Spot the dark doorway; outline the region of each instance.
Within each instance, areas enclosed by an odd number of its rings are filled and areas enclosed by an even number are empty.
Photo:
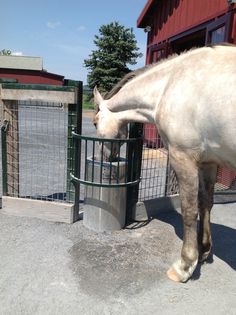
[[[184,51],[188,50],[194,47],[201,47],[205,46],[206,30],[204,29],[199,31],[198,31],[186,36],[181,37],[171,42],[171,45],[172,53],[176,53],[179,54]]]

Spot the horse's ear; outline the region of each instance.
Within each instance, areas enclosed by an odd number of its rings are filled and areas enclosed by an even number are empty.
[[[103,98],[99,91],[98,90],[96,86],[95,86],[93,91],[94,99],[94,103],[96,107],[96,105],[99,106],[103,100]]]

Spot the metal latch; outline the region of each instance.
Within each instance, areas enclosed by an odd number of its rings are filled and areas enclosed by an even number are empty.
[[[2,125],[1,124],[1,129],[3,132],[7,132],[9,125],[9,121],[6,119],[4,119]]]

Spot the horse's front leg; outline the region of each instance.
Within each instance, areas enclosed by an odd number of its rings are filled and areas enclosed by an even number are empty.
[[[179,258],[167,272],[168,277],[172,280],[179,282],[186,282],[192,275],[196,267],[198,260],[198,252],[197,229],[198,205],[198,168],[196,159],[192,156],[176,149],[170,149],[170,162],[176,173],[178,181],[180,193],[181,207],[183,222],[183,243],[180,260]]]

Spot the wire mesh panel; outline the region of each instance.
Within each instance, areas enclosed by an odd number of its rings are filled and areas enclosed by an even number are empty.
[[[144,143],[142,161],[142,167],[141,174],[142,180],[140,185],[139,196],[139,201],[174,195],[179,193],[177,179],[174,171],[171,167],[168,160],[168,152],[163,147],[160,136],[159,136],[155,125],[149,124],[144,125]],[[224,167],[218,167],[217,176],[215,187],[215,194],[236,194],[236,172]]]
[[[139,187],[139,200],[146,200],[165,196],[166,186],[166,179],[168,160],[167,152],[163,149],[155,149],[143,147],[142,163],[141,174],[142,180]]]
[[[223,193],[227,191],[227,192],[236,193],[236,172],[224,167],[218,167],[216,184],[215,187],[215,192],[218,193]]]
[[[166,196],[173,195],[178,193],[178,187],[176,177],[174,172],[169,165],[168,152],[164,147],[160,137],[155,126],[151,124],[145,124],[144,127],[144,144],[143,148],[142,161],[141,176],[142,180],[139,186],[139,200],[141,201],[158,198]]]
[[[5,172],[7,173],[6,192],[8,196],[28,198],[43,200],[62,201],[66,201],[67,175],[67,143],[68,121],[68,111],[66,105],[59,103],[54,103],[22,101],[9,101],[5,103],[5,116],[9,123],[6,132],[6,143],[7,145],[5,155],[7,163]]]

